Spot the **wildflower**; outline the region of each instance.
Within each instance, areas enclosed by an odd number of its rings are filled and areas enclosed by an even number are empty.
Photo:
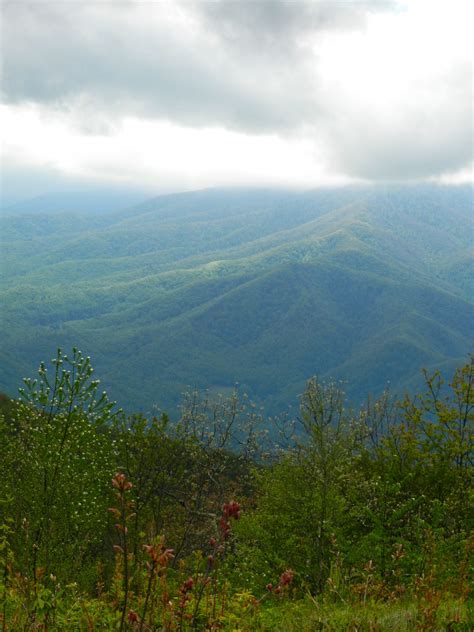
[[[222,515],[219,522],[219,526],[223,539],[226,540],[230,535],[230,519],[232,518],[236,520],[240,519],[240,504],[234,501],[230,501],[230,502],[223,505],[222,511]],[[215,540],[216,539],[212,538],[211,545],[215,546]]]
[[[138,616],[136,612],[132,610],[130,610],[128,614],[128,621],[131,623],[137,622],[138,620]]]
[[[181,591],[184,593],[191,591],[194,585],[194,582],[193,578],[190,577],[182,584]]]
[[[144,545],[143,547],[150,558],[154,566],[159,565],[157,566],[165,567],[174,556],[174,550],[169,548],[160,547],[151,545]]]
[[[223,509],[223,515],[227,518],[232,518],[236,519],[236,520],[240,518],[240,504],[235,501],[231,501],[228,503],[224,504]]]
[[[219,527],[221,532],[224,539],[227,539],[230,534],[230,525],[227,519],[224,516],[220,519],[219,523]]]
[[[290,569],[288,569],[281,575],[279,584],[281,587],[285,586],[289,584],[293,581],[294,577],[294,571]]]
[[[120,472],[116,474],[112,480],[112,486],[121,491],[126,491],[130,490],[133,486],[131,482],[126,480],[126,475]]]
[[[173,551],[174,550],[169,548],[167,549],[162,549],[162,554],[159,556],[158,561],[161,566],[166,566],[169,562],[174,556]]]

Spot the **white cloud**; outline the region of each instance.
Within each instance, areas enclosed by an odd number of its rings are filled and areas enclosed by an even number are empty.
[[[427,177],[461,169],[472,160],[472,65],[470,59],[468,10],[456,11],[436,3],[414,2],[407,11],[392,15],[374,15],[369,17],[365,34],[355,33],[345,37],[335,35],[323,42],[320,68],[325,94],[326,115],[318,133],[326,139],[328,154],[340,169],[355,176],[378,179]],[[465,10],[467,5],[459,3]]]
[[[4,77],[3,82],[5,133],[2,163],[55,171],[88,179],[183,188],[236,183],[288,184],[308,186],[359,179],[465,178],[472,158],[472,67],[470,42],[471,4],[466,1],[411,0],[404,5],[386,2],[229,2],[210,3],[171,2],[19,3],[4,5]]]
[[[328,174],[322,168],[312,142],[298,137],[282,138],[275,134],[252,135],[230,131],[220,127],[196,128],[183,127],[167,121],[144,120],[133,117],[124,118],[113,134],[83,134],[69,122],[68,116],[63,113],[52,117],[49,109],[31,106],[2,106],[1,115],[6,124],[4,148],[5,158],[9,163],[16,164],[26,158],[29,167],[58,169],[69,176],[94,181],[102,178],[124,184],[136,184],[157,189],[171,186],[189,188],[236,184],[257,184],[306,186],[310,183],[319,184],[348,182],[348,178],[335,174]]]

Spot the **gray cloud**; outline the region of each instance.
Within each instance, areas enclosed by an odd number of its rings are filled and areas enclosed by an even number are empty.
[[[250,51],[262,53],[268,52],[278,58],[289,55],[293,57],[298,56],[305,47],[306,37],[320,31],[360,28],[364,27],[368,12],[395,8],[395,3],[391,0],[355,0],[343,2],[326,1],[262,0],[216,0],[211,2],[195,2],[193,6],[196,13],[210,28],[215,30],[220,38],[230,44],[238,47],[240,54]]]
[[[345,6],[338,2],[288,2],[275,1],[178,3],[173,6],[202,27],[185,33],[177,22],[170,22],[166,3],[145,4],[132,2],[106,3],[9,3],[5,5],[3,25],[4,55],[3,97],[8,102],[32,101],[65,106],[91,103],[110,112],[163,117],[188,125],[220,125],[253,132],[294,129],[317,114],[317,76],[313,59],[302,52],[305,34],[329,28],[354,28],[362,25],[365,13],[373,3],[355,2]]]
[[[176,24],[170,24],[163,12],[163,4],[146,5],[129,3],[111,6],[100,4],[19,4],[7,4],[4,11],[4,72],[2,86],[5,101],[14,103],[32,101],[63,106],[89,102],[112,113],[163,117],[188,125],[219,125],[254,131],[295,127],[310,114],[311,103],[301,89],[301,81],[310,82],[303,64],[296,74],[289,60],[283,60],[269,68],[268,61],[256,56],[250,68],[243,64],[236,51],[222,45],[218,37],[211,37],[203,30],[184,34]],[[149,8],[149,21],[143,14],[143,6]]]
[[[311,134],[334,170],[347,175],[368,178],[424,177],[464,166],[472,154],[468,87],[472,83],[462,66],[433,85],[432,90],[454,95],[446,103],[416,102],[401,115],[393,114],[393,121],[333,97],[322,89],[318,67],[317,42],[326,33],[364,29],[367,14],[396,7],[392,1],[373,0],[344,2],[237,1],[145,3],[121,0],[114,2],[12,2],[3,4],[3,99],[10,104],[33,102],[72,112],[72,121],[84,133],[113,133],[115,122],[125,115],[165,119],[187,126],[220,126],[249,133]]]

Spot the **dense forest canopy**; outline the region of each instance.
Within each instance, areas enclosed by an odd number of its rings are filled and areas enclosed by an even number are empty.
[[[249,189],[219,189],[163,196],[126,210],[89,213],[66,212],[48,214],[35,208],[2,219],[2,321],[0,389],[12,395],[23,376],[58,345],[68,348],[77,343],[86,353],[92,353],[105,388],[129,412],[150,411],[155,404],[176,417],[182,392],[196,388],[225,393],[237,384],[272,415],[295,405],[310,375],[345,381],[348,398],[358,406],[368,392],[378,396],[388,386],[398,394],[421,387],[419,366],[451,372],[461,364],[472,343],[473,302],[472,189],[466,186],[390,186],[330,188],[304,192]]]

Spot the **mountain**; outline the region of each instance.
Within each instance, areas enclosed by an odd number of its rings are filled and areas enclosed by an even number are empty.
[[[473,220],[471,187],[424,186],[352,187],[301,192],[265,190],[219,189],[161,196],[129,209],[99,213],[39,213],[2,218],[2,308],[3,332],[0,389],[14,394],[23,374],[32,375],[33,365],[54,355],[55,348],[76,345],[89,355],[108,392],[129,410],[149,410],[153,404],[174,411],[183,389],[196,387],[225,392],[236,382],[271,413],[295,402],[310,375],[343,380],[350,399],[358,403],[368,392],[379,393],[389,382],[393,392],[419,387],[419,367],[451,369],[464,362],[472,344],[473,306]]]
[[[0,200],[0,210],[3,215],[34,214],[45,213],[49,214],[64,213],[97,213],[110,212],[133,206],[143,201],[147,197],[142,191],[126,190],[119,191],[87,190],[80,191],[54,192],[10,203],[6,200]]]

